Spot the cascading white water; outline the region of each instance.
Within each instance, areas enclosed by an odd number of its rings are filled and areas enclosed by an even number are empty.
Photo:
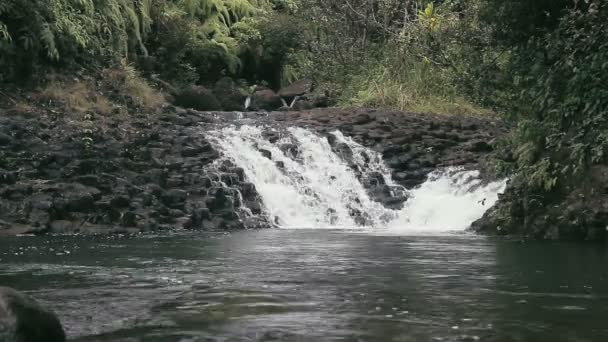
[[[351,164],[334,152],[327,139],[302,128],[288,128],[280,139],[272,143],[263,137],[263,131],[261,127],[247,126],[235,127],[231,126],[210,133],[211,140],[223,153],[225,157],[244,169],[246,177],[254,184],[261,197],[269,218],[283,228],[358,228],[381,229],[394,232],[464,230],[498,200],[498,193],[504,191],[505,181],[483,184],[477,178],[479,172],[452,170],[438,171],[430,175],[428,181],[418,188],[408,192],[409,198],[402,210],[392,210],[373,200],[360,180],[373,172],[381,174],[386,184],[395,189],[401,189],[392,180],[389,169],[383,163],[381,155],[358,144],[336,131],[332,133],[338,143],[346,144],[352,153]]]

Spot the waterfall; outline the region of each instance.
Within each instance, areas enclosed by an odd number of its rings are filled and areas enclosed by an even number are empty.
[[[389,169],[384,163],[380,154],[358,144],[338,131],[332,132],[329,137],[324,137],[302,128],[292,127],[274,132],[271,137],[266,134],[267,128],[246,125],[238,127],[232,126],[210,132],[210,139],[222,153],[224,157],[242,168],[248,180],[254,184],[263,202],[265,213],[272,222],[276,222],[282,228],[379,229],[395,232],[464,230],[498,200],[498,193],[503,192],[507,181],[500,181],[487,184],[481,182],[478,172],[455,169],[438,170],[429,175],[428,180],[418,188],[408,191],[394,182]],[[398,205],[387,205],[390,201]]]

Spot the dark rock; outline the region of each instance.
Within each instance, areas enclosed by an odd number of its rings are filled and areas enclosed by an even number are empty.
[[[252,96],[251,108],[255,110],[276,110],[282,106],[283,106],[283,102],[280,96],[276,94],[273,90],[266,88],[261,88],[256,90]]]
[[[198,155],[203,152],[203,149],[199,147],[200,148],[192,147],[184,147],[186,148],[182,149],[181,154],[184,157],[194,157]]]
[[[32,298],[11,288],[4,287],[0,287],[0,341],[7,342],[66,342],[66,337],[62,326],[56,315],[51,311],[43,307]]]
[[[161,198],[162,202],[169,208],[177,209],[182,208],[188,196],[187,191],[180,189],[171,189],[164,193]]]
[[[272,153],[269,151],[265,149],[261,149],[259,150],[262,155],[263,156],[268,159],[272,159]]]
[[[332,102],[328,93],[326,91],[326,93],[314,95],[312,99],[312,104],[314,108],[325,108],[329,106],[331,102]]]
[[[7,145],[11,144],[13,140],[14,139],[10,136],[1,132],[0,133],[0,146]]]
[[[130,199],[128,196],[122,195],[117,195],[117,196],[111,199],[110,201],[110,205],[114,208],[125,208],[129,206],[130,204]]]
[[[70,212],[86,212],[92,210],[94,207],[94,202],[101,198],[101,191],[95,188],[76,183],[71,183],[69,184],[63,184],[59,190],[60,196],[54,199],[54,207],[60,210],[64,210]]]
[[[466,147],[469,151],[474,152],[491,152],[493,151],[493,147],[491,145],[484,141],[474,141],[469,143]]]
[[[297,96],[301,96],[311,91],[312,87],[312,81],[308,79],[303,79],[295,82],[283,88],[279,91],[278,95],[282,97],[289,103]]]
[[[193,86],[178,93],[175,97],[174,104],[181,107],[190,108],[201,111],[210,111],[221,110],[222,106],[214,94],[206,88],[201,86]]]
[[[224,77],[217,82],[213,88],[213,92],[216,97],[219,101],[221,106],[224,111],[241,111],[245,109],[244,106],[245,100],[247,96],[244,92],[240,90],[236,84],[232,79],[228,77]]]
[[[207,197],[206,204],[207,208],[209,208],[211,212],[218,212],[222,211],[231,210],[234,208],[234,199],[229,193],[227,189],[219,187],[209,189],[208,199]]]
[[[127,227],[136,227],[137,225],[137,215],[133,212],[129,211],[122,213],[121,220],[121,225]]]
[[[359,114],[354,118],[353,123],[354,124],[358,125],[362,125],[370,123],[374,121],[376,119],[368,114]]]
[[[245,183],[241,185],[241,194],[244,200],[254,200],[257,195],[257,191],[255,185],[252,183]]]
[[[293,104],[291,107],[292,110],[301,111],[307,110],[311,109],[315,107],[313,102],[312,102],[307,99],[301,98],[303,99],[297,99]]]
[[[280,150],[284,153],[284,155],[292,159],[296,159],[299,154],[299,150],[298,146],[294,144],[289,143],[287,144],[283,144],[279,146]]]

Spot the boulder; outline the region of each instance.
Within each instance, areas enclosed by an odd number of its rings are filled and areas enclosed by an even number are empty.
[[[1,132],[0,133],[0,146],[4,145],[8,145],[12,142],[13,138],[8,135]]]
[[[59,320],[54,313],[44,308],[33,299],[13,289],[6,287],[0,287],[0,341],[7,342],[62,342],[66,341],[65,333]]]
[[[183,90],[176,95],[174,102],[175,105],[186,108],[190,108],[201,111],[214,111],[221,110],[222,108],[221,104],[213,93],[213,92],[206,88],[201,86],[193,86],[184,90]]]
[[[283,101],[279,95],[277,95],[272,89],[262,87],[258,87],[252,96],[250,108],[254,110],[270,110],[268,111],[276,110],[284,105]]]
[[[239,89],[237,85],[232,79],[228,77],[224,77],[218,81],[215,85],[213,89],[213,93],[218,100],[221,106],[224,111],[240,111],[244,110],[244,104],[247,96],[244,92]]]
[[[301,96],[310,92],[312,88],[312,81],[309,79],[303,79],[292,83],[289,85],[283,88],[279,91],[278,95],[284,99],[289,103],[297,96]]]

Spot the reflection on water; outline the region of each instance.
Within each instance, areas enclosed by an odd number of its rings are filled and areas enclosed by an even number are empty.
[[[57,311],[73,341],[505,341],[608,341],[608,326],[604,323],[608,313],[608,254],[603,246],[509,242],[467,235],[433,236],[376,236],[317,230],[269,230],[229,234],[154,236],[131,238],[22,237],[0,240],[0,283],[26,291]]]

